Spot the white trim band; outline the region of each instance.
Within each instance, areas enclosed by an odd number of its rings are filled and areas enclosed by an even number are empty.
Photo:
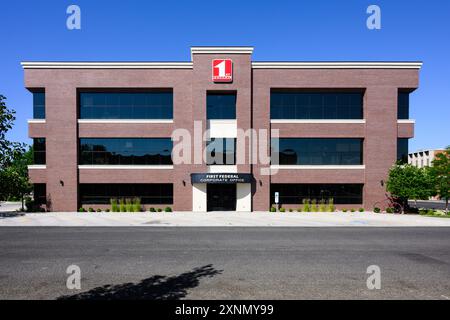
[[[257,69],[421,69],[423,62],[252,62],[252,68]]]
[[[119,123],[128,124],[171,124],[173,123],[173,119],[78,119],[78,123],[81,124],[109,124],[107,123],[114,124],[121,124]]]
[[[240,47],[191,47],[191,58],[192,60],[194,54],[252,54],[254,48],[249,46],[244,46]]]
[[[173,169],[173,165],[78,165],[78,169],[128,169],[141,170],[139,169],[164,170]]]
[[[415,120],[411,119],[400,119],[396,121],[398,122],[396,123],[401,124],[415,124]]]
[[[291,124],[289,123],[296,124],[364,124],[366,123],[365,119],[272,119],[271,118],[270,123],[277,124]]]
[[[23,69],[192,69],[192,62],[30,62],[26,61],[21,63]]]
[[[44,124],[46,123],[46,119],[29,119],[26,121],[30,124]]]
[[[46,165],[40,165],[37,164],[33,165],[29,165],[27,166],[29,170],[32,169],[30,170],[39,169],[46,169]]]
[[[345,169],[343,170],[352,169],[365,169],[365,165],[272,165],[271,164],[270,169],[282,170],[283,169],[296,170],[300,169],[313,170],[319,169],[320,170],[326,169],[329,170],[336,170]]]

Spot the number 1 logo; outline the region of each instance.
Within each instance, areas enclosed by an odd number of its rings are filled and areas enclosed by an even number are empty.
[[[213,82],[232,82],[232,60],[230,59],[214,59],[212,62],[212,78]]]

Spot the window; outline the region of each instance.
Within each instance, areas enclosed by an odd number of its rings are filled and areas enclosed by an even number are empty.
[[[270,105],[271,109],[271,119],[363,119],[363,92],[299,92],[283,90],[271,91]]]
[[[398,92],[398,119],[409,119],[409,93],[407,92]]]
[[[114,198],[118,199],[125,198],[140,198],[142,204],[173,204],[173,184],[80,184],[80,198],[81,204],[110,204],[110,199]]]
[[[45,92],[38,91],[40,92],[33,92],[33,118],[36,119],[45,119]]]
[[[156,91],[154,92],[82,92],[79,94],[80,106],[80,119],[173,119],[173,95],[172,91]]]
[[[46,184],[44,183],[35,183],[37,184],[33,184],[33,195],[34,201],[37,206],[41,205],[46,204]]]
[[[33,158],[34,164],[46,164],[46,139],[44,138],[34,138],[33,141]]]
[[[400,138],[398,139],[397,140],[397,161],[399,161],[401,163],[406,164],[408,161],[408,139],[406,138]]]
[[[289,165],[361,165],[363,162],[363,139],[355,138],[280,138],[278,147],[276,141],[272,140],[272,164]],[[279,163],[276,163],[276,157],[278,154]]]
[[[79,164],[84,165],[161,165],[172,164],[171,154],[172,150],[172,142],[170,138],[82,138],[80,141],[80,155]]]
[[[236,162],[236,152],[235,154],[236,146],[236,138],[211,138],[211,140],[207,141],[206,148],[206,159],[207,165],[234,165]]]
[[[271,184],[270,188],[271,190],[271,204],[275,204],[274,197],[274,193],[279,191],[279,204],[302,204],[303,199],[308,199],[310,200],[315,199],[318,201],[322,199],[328,199],[333,198],[335,204],[362,204],[363,184]]]
[[[236,93],[207,93],[207,119],[236,119]]]

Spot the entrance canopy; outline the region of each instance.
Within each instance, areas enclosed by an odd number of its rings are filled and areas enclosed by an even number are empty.
[[[248,183],[251,183],[253,180],[253,175],[250,173],[191,173],[191,184],[197,183],[220,184]]]

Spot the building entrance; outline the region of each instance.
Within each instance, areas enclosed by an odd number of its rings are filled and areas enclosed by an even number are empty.
[[[236,184],[207,184],[207,211],[236,211]]]

